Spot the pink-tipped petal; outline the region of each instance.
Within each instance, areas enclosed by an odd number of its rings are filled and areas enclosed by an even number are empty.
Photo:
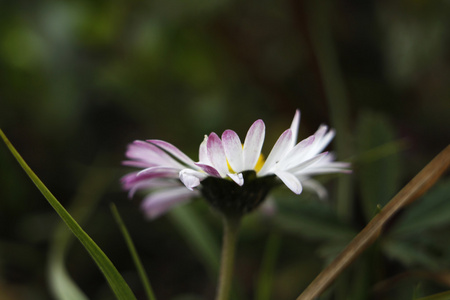
[[[194,161],[185,154],[183,152],[173,145],[165,141],[152,139],[147,141],[150,142],[150,143],[162,149],[180,161],[187,166],[195,168]]]
[[[265,135],[265,123],[261,120],[256,120],[252,125],[248,131],[244,143],[243,151],[244,161],[243,170],[253,170],[259,158],[264,141]]]
[[[289,128],[281,135],[272,149],[265,163],[259,173],[258,172],[259,176],[263,176],[269,173],[273,173],[273,168],[283,157],[290,149],[289,146],[291,144],[292,132]]]
[[[322,160],[327,156],[328,152],[324,152],[322,153],[317,155],[312,158],[302,162],[300,164],[294,165],[290,168],[289,169],[290,172],[298,174],[303,174],[303,170],[307,170],[309,167],[313,168],[317,166],[314,164],[319,164],[321,160]]]
[[[133,161],[126,162],[126,164],[139,167],[141,166],[145,167],[160,166],[169,166],[173,167],[182,168],[183,166],[171,157],[165,152],[161,149],[152,144],[143,141],[138,140],[128,145],[126,156]]]
[[[210,165],[211,165],[211,163],[208,156],[207,146],[208,136],[206,135],[205,134],[204,139],[200,145],[199,150],[199,162],[203,164]]]
[[[159,191],[151,194],[144,199],[141,206],[145,213],[148,218],[153,219],[163,214],[173,207],[177,205],[181,204],[198,195],[198,193],[188,190],[184,187],[180,187],[167,190]]]
[[[299,126],[300,122],[300,118],[301,114],[300,115],[300,110],[297,109],[296,111],[292,122],[290,128],[292,132],[292,140],[291,147],[294,147],[296,143],[298,135]]]
[[[330,131],[325,134],[318,142],[316,146],[315,144],[315,148],[314,150],[318,153],[323,151],[328,145],[334,137],[335,136],[335,132],[334,129],[330,129]]]
[[[206,176],[205,174],[200,172],[189,169],[184,169],[179,172],[179,178],[182,183],[191,191],[200,184],[201,180],[202,180],[207,177]]]
[[[131,167],[140,168],[147,168],[155,165],[152,164],[147,163],[149,162],[136,161],[130,160],[125,160],[127,161],[122,161],[122,165]]]
[[[328,194],[326,190],[320,183],[315,180],[309,178],[303,181],[302,182],[302,183],[305,189],[308,189],[314,191],[318,196],[321,200],[325,200],[328,196]]]
[[[128,194],[129,198],[132,198],[136,192],[136,191],[141,190],[147,190],[153,188],[167,188],[172,187],[179,186],[179,182],[176,180],[171,180],[171,178],[163,177],[158,178],[154,176],[137,176],[138,172],[133,172],[124,176],[120,179],[122,186],[124,190],[128,190]]]
[[[285,185],[296,194],[300,194],[302,191],[302,186],[300,182],[296,176],[291,173],[282,171],[277,171],[279,172],[275,172],[276,176],[281,180],[282,180]]]
[[[159,167],[151,167],[143,170],[137,173],[136,177],[146,178],[146,179],[150,178],[159,177],[174,177],[172,176],[178,174],[179,170],[178,168],[168,167],[161,167],[157,166]]]
[[[340,173],[349,174],[353,172],[350,170],[344,170],[340,168],[331,167],[325,166],[321,166],[319,167],[308,168],[299,172],[296,172],[296,175],[303,176],[310,176],[322,174],[333,173]]]
[[[323,124],[321,124],[317,130],[314,134],[314,135],[316,138],[316,140],[319,140],[324,136],[328,129],[328,126]]]
[[[293,165],[297,165],[308,158],[307,154],[309,151],[310,146],[312,145],[315,139],[315,136],[311,136],[306,139],[303,140],[299,143],[291,150],[287,153],[286,157],[280,162],[280,168],[285,168],[286,169]]]
[[[294,155],[298,155],[302,153],[305,149],[306,148],[313,144],[315,140],[315,137],[316,136],[312,135],[298,143],[291,151],[292,154]]]
[[[138,172],[133,172],[127,174],[120,179],[120,181],[124,190],[129,190],[133,188],[136,184],[136,176]]]
[[[238,135],[234,131],[230,130],[226,130],[222,135],[222,143],[227,159],[227,160],[234,172],[239,172],[243,171],[243,153],[242,144],[240,140]]]
[[[242,173],[232,174],[230,173],[226,175],[229,177],[236,183],[240,186],[242,186],[244,183],[244,179]]]
[[[228,167],[225,153],[223,147],[221,139],[213,131],[208,138],[207,145],[208,156],[211,163],[214,168],[220,173],[221,177],[224,177],[228,171]]]
[[[343,170],[346,171],[352,172],[352,170],[349,170],[351,166],[351,163],[347,162],[330,162],[329,164],[334,167],[344,169],[349,169],[347,170]]]
[[[222,177],[218,171],[213,167],[209,165],[200,163],[196,163],[196,166],[200,167],[203,171],[212,176],[217,177]]]
[[[315,140],[309,152],[308,151],[308,156],[312,157],[313,156],[321,152],[326,145],[322,142],[325,135],[326,135],[328,128],[329,127],[323,124],[322,125],[321,124],[315,133],[314,132]]]

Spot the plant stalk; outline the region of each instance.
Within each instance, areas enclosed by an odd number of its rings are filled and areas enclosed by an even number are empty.
[[[433,186],[436,182],[450,167],[450,144],[444,149],[414,177],[368,224],[347,246],[336,259],[321,272],[302,293],[296,300],[311,300],[317,297],[332,283],[345,268],[349,265],[366,249],[377,239],[387,221],[401,209],[410,204]]]
[[[237,241],[240,222],[240,218],[235,218],[227,216],[224,216],[223,221],[224,230],[223,239],[220,270],[216,300],[228,300],[232,284],[235,256],[236,245]]]

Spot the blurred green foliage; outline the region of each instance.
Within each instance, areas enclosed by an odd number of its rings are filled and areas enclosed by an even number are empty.
[[[243,137],[252,121],[262,117],[267,126],[265,154],[288,125],[297,107],[302,111],[300,139],[312,134],[321,122],[337,128],[341,147],[334,147],[340,160],[352,160],[354,170],[348,183],[346,217],[337,212],[341,199],[336,192],[340,177],[321,177],[329,192],[329,200],[321,201],[307,192],[298,197],[283,189],[273,192],[278,213],[270,217],[255,212],[244,222],[238,251],[236,279],[241,299],[294,299],[315,276],[377,212],[377,205],[382,206],[450,140],[450,4],[445,1],[326,1],[326,6],[313,5],[313,1],[245,1],[217,0],[91,1],[83,0],[61,1],[0,1],[0,126],[32,168],[63,204],[68,207],[92,167],[103,169],[110,174],[125,174],[120,164],[127,143],[135,139],[157,138],[169,141],[197,160],[197,148],[206,133],[234,129]],[[202,201],[194,201],[183,211],[149,222],[140,213],[138,200],[129,201],[118,185],[119,175],[114,175],[98,203],[91,207],[85,228],[116,265],[140,300],[144,294],[131,258],[109,210],[110,201],[116,204],[143,260],[158,299],[210,299],[214,294],[213,261],[211,255],[220,243],[221,228],[219,220]],[[448,179],[443,181],[393,220],[380,240],[361,257],[325,295],[322,299],[410,299],[449,289],[450,243],[447,238],[450,222]],[[58,218],[19,168],[5,147],[0,147],[0,299],[52,299],[46,276],[48,259]],[[67,271],[89,299],[111,299],[111,293],[105,281],[81,246],[75,242],[65,254]],[[265,257],[263,249],[271,247],[267,239],[275,235],[279,240],[279,248],[268,252],[277,257]],[[187,235],[183,221],[191,211],[195,217],[192,236]],[[260,278],[273,278],[272,287],[261,287]]]

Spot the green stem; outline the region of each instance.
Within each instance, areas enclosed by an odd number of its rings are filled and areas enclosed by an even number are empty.
[[[122,219],[116,206],[112,203],[110,206],[113,216],[121,231],[131,255],[138,272],[138,274],[144,287],[145,292],[147,296],[147,299],[152,300],[156,300],[153,290],[151,286],[150,281],[144,268],[141,260],[138,254],[133,241]]]
[[[235,218],[224,216],[224,230],[222,250],[221,259],[220,272],[216,300],[228,300],[231,289],[234,265],[236,245],[238,234],[240,222],[240,218]]]

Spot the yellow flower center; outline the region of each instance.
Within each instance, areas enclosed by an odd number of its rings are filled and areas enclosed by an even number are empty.
[[[254,168],[254,170],[258,173],[261,169],[263,166],[265,162],[265,158],[264,158],[263,154],[260,154],[260,155],[256,164]]]
[[[265,158],[264,157],[261,153],[256,164],[254,168],[254,170],[257,174],[260,171],[263,166],[265,162]],[[232,173],[236,173],[232,168],[227,159],[227,164],[229,172]]]

